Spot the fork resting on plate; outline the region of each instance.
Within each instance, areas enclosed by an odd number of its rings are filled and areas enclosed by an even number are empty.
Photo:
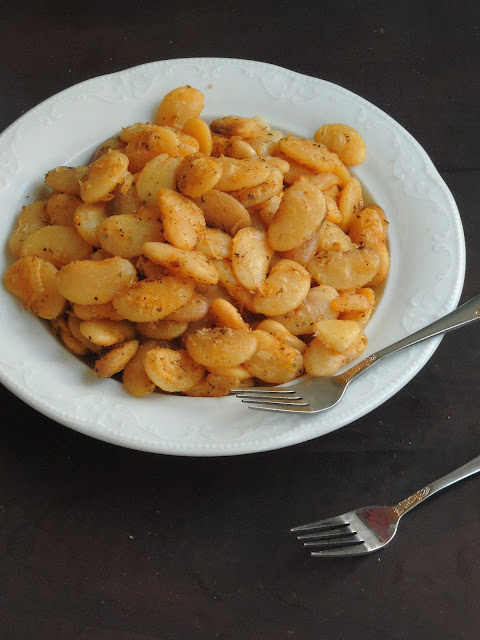
[[[357,376],[374,364],[388,355],[432,337],[461,327],[480,319],[480,295],[478,295],[452,312],[414,333],[370,355],[343,373],[330,377],[320,377],[316,378],[304,377],[292,386],[286,387],[282,385],[275,386],[233,389],[230,392],[248,404],[249,408],[268,411],[299,413],[314,413],[323,411],[336,405],[343,396],[348,384]]]

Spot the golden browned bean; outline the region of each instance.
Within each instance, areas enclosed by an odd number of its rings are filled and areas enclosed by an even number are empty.
[[[98,353],[102,351],[103,347],[95,344],[83,336],[80,330],[81,319],[77,317],[74,313],[68,312],[67,315],[67,319],[68,327],[73,337],[85,346],[89,351],[94,353]]]
[[[219,282],[223,285],[230,295],[246,309],[253,312],[254,311],[253,302],[254,294],[247,290],[238,280],[234,272],[230,261],[226,260],[218,260],[214,262],[219,274]]]
[[[248,139],[257,137],[267,131],[267,127],[256,119],[236,116],[227,116],[215,120],[211,123],[210,127],[213,132],[227,137],[238,136]]]
[[[344,292],[336,298],[330,301],[330,305],[333,310],[339,313],[352,311],[356,312],[361,311],[366,311],[374,307],[375,303],[375,294],[371,288],[363,288],[355,290],[351,292]]]
[[[190,278],[198,282],[206,284],[216,284],[218,281],[218,272],[214,264],[202,253],[198,251],[187,251],[177,248],[166,243],[154,242],[146,242],[143,247],[143,253],[152,261],[166,267],[183,278]]]
[[[257,348],[255,352],[248,360],[244,362],[244,366],[251,376],[257,378],[266,382],[278,384],[286,382],[299,376],[303,370],[303,358],[301,353],[296,349],[291,347],[284,341],[280,340],[270,333],[260,330],[255,330],[253,333],[257,341]]]
[[[55,192],[65,193],[76,196],[80,196],[80,180],[82,180],[87,170],[87,167],[66,167],[62,166],[51,170],[45,175],[45,183]]]
[[[219,229],[233,236],[234,236],[239,229],[250,226],[251,222],[251,217],[247,210],[233,197],[229,194],[213,189],[195,200],[197,204],[203,212],[205,220],[208,225]]]
[[[370,287],[376,287],[384,281],[388,273],[389,269],[390,262],[389,253],[385,242],[379,242],[370,246],[378,255],[380,260],[380,264],[376,275],[366,284]]]
[[[332,349],[338,352],[343,352],[359,339],[361,332],[361,328],[359,324],[353,321],[337,319],[330,319],[317,322],[314,326],[314,334],[327,348]]]
[[[99,227],[108,217],[105,203],[83,203],[75,209],[73,221],[75,229],[80,237],[89,244],[94,247],[100,248],[101,245],[98,239],[97,232]]]
[[[171,276],[165,276],[160,279],[140,281],[130,288],[127,292],[116,297],[113,301],[114,308],[125,318],[134,322],[148,322],[162,319],[185,304],[193,295],[194,286],[193,282],[185,282]]]
[[[271,318],[282,324],[288,331],[294,335],[304,335],[313,334],[314,330],[314,324],[318,321],[322,319],[336,318],[339,313],[331,308],[331,301],[339,296],[338,292],[331,286],[321,285],[311,288],[303,302],[297,308],[287,313]]]
[[[318,240],[320,232],[320,228],[318,228],[303,244],[289,251],[283,252],[281,254],[282,258],[293,260],[304,266],[313,258],[317,251]]]
[[[297,179],[301,180],[305,180],[313,184],[319,188],[323,191],[327,191],[333,187],[341,184],[341,181],[339,177],[333,173],[324,172],[306,176],[301,176]]]
[[[314,257],[307,265],[307,269],[319,284],[327,284],[338,290],[354,289],[362,287],[371,281],[378,272],[380,265],[380,258],[377,252],[370,248],[355,248],[349,251],[328,251]]]
[[[331,152],[331,157],[333,164],[333,168],[331,172],[337,175],[341,182],[340,186],[344,187],[352,177],[347,167],[346,167],[335,152]],[[334,189],[334,187],[331,188]]]
[[[140,200],[150,206],[157,206],[158,202],[158,195],[161,189],[165,189],[176,190],[176,173],[182,158],[174,158],[170,157],[165,153],[161,153],[150,160],[145,165],[138,175],[136,181],[136,190]]]
[[[241,382],[251,378],[251,374],[247,371],[243,365],[236,365],[238,366],[224,367],[211,367],[209,370],[212,375],[225,377]],[[230,384],[229,390],[235,385]],[[253,384],[250,386],[254,386]]]
[[[110,254],[124,258],[131,258],[142,254],[142,249],[145,242],[164,241],[163,229],[163,225],[159,216],[155,219],[150,215],[148,210],[144,211],[142,216],[142,210],[135,214],[123,214],[107,217],[97,230],[97,237],[102,248],[110,253]]]
[[[207,367],[222,367],[235,366],[241,364],[250,358],[256,350],[257,344],[256,338],[252,332],[239,329],[234,329],[223,327],[201,329],[187,336],[185,343],[186,348],[192,358],[197,362]]]
[[[350,126],[342,124],[325,124],[314,133],[314,141],[324,144],[329,150],[335,152],[343,163],[348,166],[360,164],[366,158],[366,145],[360,133]]]
[[[347,233],[353,220],[361,205],[362,197],[362,191],[360,183],[357,178],[351,178],[345,185],[340,193],[338,203],[338,207],[342,217],[342,219],[339,225],[341,229]]]
[[[338,225],[342,220],[342,215],[339,210],[336,200],[332,197],[328,195],[325,195],[326,209],[326,213],[325,220]]]
[[[279,194],[283,188],[283,175],[280,170],[275,168],[270,171],[269,179],[256,186],[245,188],[230,192],[230,195],[246,207],[252,207],[262,203]]]
[[[60,338],[66,348],[75,355],[82,356],[89,353],[89,349],[86,345],[75,338],[72,334],[68,326],[66,319],[62,316],[58,316],[58,317],[49,321],[53,330],[54,334]]]
[[[333,170],[334,166],[330,153],[325,145],[317,143],[311,140],[296,137],[289,134],[278,141],[278,148],[283,155],[287,157],[287,160],[291,159],[302,165],[314,170],[319,173],[330,172]]]
[[[81,260],[87,258],[92,252],[92,247],[79,236],[73,227],[61,225],[49,225],[41,228],[29,235],[24,241],[22,247],[22,258],[31,255],[35,255],[49,261],[56,266],[60,267],[76,260]]]
[[[341,353],[328,348],[317,338],[313,339],[308,346],[304,354],[304,363],[306,372],[313,376],[329,376],[333,375],[343,366],[360,355],[366,349],[368,342],[365,335],[361,334],[358,340],[350,347]]]
[[[164,233],[166,240],[179,249],[187,250],[195,247],[204,235],[206,225],[203,210],[187,197],[174,191],[167,189],[161,189],[158,194],[158,202],[164,227]]]
[[[162,340],[172,340],[178,337],[184,333],[188,326],[188,322],[178,322],[167,319],[163,319],[152,322],[141,322],[136,324],[136,327],[139,333],[150,338]]]
[[[79,327],[80,332],[87,340],[103,347],[111,346],[129,339],[133,339],[136,335],[136,329],[131,323],[125,320],[120,321],[102,320],[92,320],[90,321],[81,321]]]
[[[238,136],[234,136],[230,138],[214,134],[211,136],[212,140],[212,146],[211,155],[215,157],[226,156],[231,158],[244,159],[248,159],[256,157],[256,152],[250,144]]]
[[[56,224],[60,225],[73,226],[74,216],[77,207],[83,203],[78,197],[62,193],[56,193],[51,196],[47,202],[47,213],[51,224]]]
[[[107,302],[100,304],[85,304],[73,303],[72,307],[75,316],[81,320],[96,320],[100,319],[117,320],[122,320],[123,318],[114,308],[111,302]]]
[[[113,198],[107,202],[107,212],[112,215],[135,213],[142,203],[137,192],[136,185],[132,185],[128,190],[124,190],[125,182],[117,185],[112,192]],[[153,204],[156,205],[156,200]],[[137,173],[137,179],[139,177]]]
[[[21,212],[17,220],[17,224],[9,239],[9,248],[15,258],[20,258],[22,253],[22,247],[25,240],[31,233],[47,225],[49,221],[47,210],[47,200],[42,200],[33,202],[23,207]]]
[[[157,110],[155,120],[156,124],[182,128],[190,119],[199,117],[204,107],[204,98],[202,92],[190,86],[187,85],[182,87],[176,88],[165,95]]]
[[[280,205],[283,196],[283,192],[281,192],[277,195],[273,196],[267,200],[253,207],[249,207],[248,211],[252,215],[258,215],[262,222],[267,226],[271,223]]]
[[[113,136],[102,142],[95,152],[92,160],[94,161],[106,153],[110,150],[118,150],[122,151],[126,146],[125,142],[120,139],[119,136]]]
[[[309,239],[322,224],[325,214],[325,198],[319,188],[305,181],[298,181],[286,190],[281,202],[279,208],[268,229],[268,238],[271,246],[278,251],[287,251],[299,247]]]
[[[58,271],[52,264],[35,256],[29,256],[19,260],[9,267],[4,275],[4,283],[9,292],[21,299],[26,309],[30,309],[37,315],[46,319],[53,319],[62,313],[66,302],[65,297],[60,294],[56,286],[55,276]]]
[[[249,142],[253,149],[258,156],[269,156],[273,154],[277,151],[279,141],[284,135],[281,131],[277,130],[269,129],[262,134],[253,138],[249,138]]]
[[[257,291],[253,299],[253,307],[256,312],[269,316],[274,316],[285,314],[299,306],[303,301],[309,292],[311,281],[308,271],[301,265],[291,260],[282,259],[272,268],[269,275],[263,284],[261,290]]]
[[[330,251],[349,251],[355,248],[355,246],[349,236],[340,229],[338,225],[328,220],[325,220],[322,225],[319,232],[317,248],[317,252]]]
[[[144,123],[140,123],[129,127],[121,131],[120,136],[127,139],[127,145],[124,152],[128,159],[129,163],[129,169],[132,173],[136,173],[142,170],[146,165],[149,162],[158,155],[165,154],[172,157],[178,157],[181,155],[179,149],[180,142],[177,133],[173,130],[167,127]]]
[[[213,300],[210,306],[210,316],[215,326],[220,327],[225,327],[233,329],[238,329],[249,330],[249,325],[244,320],[235,306],[228,301],[222,298],[218,298]]]
[[[173,393],[185,391],[197,384],[202,379],[205,372],[205,368],[193,360],[186,350],[180,349],[176,351],[171,349],[163,348],[155,348],[149,350],[146,354],[144,360],[145,371],[150,379],[162,390]]]
[[[181,323],[185,322],[186,323],[197,321],[202,319],[207,315],[209,308],[209,302],[206,297],[197,292],[195,292],[187,303],[169,315],[166,319]]]
[[[239,230],[233,239],[232,256],[232,268],[237,278],[246,289],[253,291],[260,288],[266,278],[270,262],[273,256],[274,252],[268,241],[266,232],[249,227]]]
[[[291,347],[303,353],[307,345],[296,336],[291,333],[279,322],[271,318],[267,318],[259,323],[256,330],[261,330],[271,334],[279,340],[287,343]]]
[[[254,187],[269,179],[271,171],[270,167],[260,160],[256,159],[238,159],[221,156],[216,161],[221,170],[221,177],[216,184],[216,189],[229,192],[245,188]]]
[[[62,268],[55,277],[58,289],[66,298],[72,302],[86,305],[109,303],[116,296],[128,290],[136,280],[136,271],[134,267],[128,260],[117,257],[113,257],[98,261],[82,260],[71,263]]]
[[[156,387],[155,383],[151,381],[146,373],[144,364],[145,356],[150,349],[165,346],[162,342],[155,340],[149,340],[140,346],[132,358],[128,362],[123,370],[122,377],[122,381],[125,389],[132,395],[136,397],[145,397],[154,391]]]
[[[386,232],[384,226],[383,220],[379,212],[375,209],[367,207],[356,213],[352,220],[348,233],[353,242],[359,245],[370,246],[380,243],[384,243],[386,239]]]
[[[189,389],[185,391],[185,395],[195,397],[223,397],[229,395],[230,389],[242,387],[248,388],[254,386],[254,382],[252,378],[243,379],[241,380],[233,376],[221,374],[209,373],[201,381]]]
[[[96,361],[93,371],[95,375],[101,378],[109,378],[123,370],[129,361],[133,358],[139,347],[139,342],[136,340],[129,340],[108,350],[105,354]]]
[[[218,160],[197,152],[184,157],[177,169],[176,176],[178,190],[183,194],[192,198],[200,196],[214,188],[218,183],[222,176],[222,167]]]
[[[84,202],[90,203],[108,200],[114,197],[112,193],[116,186],[123,180],[128,167],[128,159],[126,155],[119,151],[109,151],[89,165],[86,173],[80,182],[80,196]]]
[[[195,249],[203,253],[210,258],[219,259],[227,259],[231,258],[233,241],[230,235],[218,229],[210,228],[206,227],[204,236],[196,246]]]
[[[200,118],[195,117],[190,119],[183,125],[182,132],[196,139],[199,144],[199,151],[205,155],[210,156],[212,152],[212,137],[210,129],[206,122]]]

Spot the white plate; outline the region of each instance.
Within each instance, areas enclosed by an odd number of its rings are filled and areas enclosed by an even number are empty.
[[[369,345],[366,355],[423,326],[456,307],[461,292],[465,266],[464,240],[460,218],[453,198],[423,149],[401,126],[367,101],[336,85],[263,63],[231,59],[202,58],[160,61],[87,81],[53,96],[20,118],[0,136],[0,239],[4,248],[21,206],[35,198],[45,173],[54,166],[86,162],[97,144],[130,123],[150,119],[165,92],[187,83],[204,91],[206,119],[228,114],[265,116],[274,127],[309,137],[324,122],[344,122],[358,129],[367,141],[368,159],[354,171],[373,199],[385,209],[390,221],[391,269],[385,291],[367,330]],[[351,384],[339,406],[322,414],[294,416],[250,410],[236,398],[208,399],[153,395],[141,400],[130,397],[116,381],[95,379],[88,368],[59,345],[42,322],[29,313],[2,287],[0,293],[0,381],[21,399],[54,420],[96,438],[132,448],[171,454],[197,456],[235,455],[279,448],[318,437],[352,422],[382,404],[403,387],[431,357],[441,338],[435,338],[384,360]],[[7,250],[3,249],[1,272],[12,262]]]

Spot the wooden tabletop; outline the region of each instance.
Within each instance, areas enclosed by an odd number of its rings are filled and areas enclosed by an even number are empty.
[[[406,387],[369,415],[325,437],[277,451],[228,458],[183,458],[143,453],[100,442],[50,421],[1,388],[2,424],[0,454],[0,639],[13,640],[297,639],[302,640],[475,640],[480,634],[480,477],[473,477],[437,496],[404,519],[394,543],[375,555],[354,559],[312,559],[289,532],[289,526],[368,504],[391,504],[480,453],[480,327],[472,326],[444,338],[431,360]],[[479,293],[480,169],[480,10],[477,2],[366,1],[278,2],[140,2],[92,0],[33,3],[19,0],[0,3],[0,131],[41,101],[76,82],[150,61],[193,56],[237,57],[273,63],[341,85],[372,102],[402,124],[425,148],[452,192],[461,213],[467,248],[466,277],[461,302]]]

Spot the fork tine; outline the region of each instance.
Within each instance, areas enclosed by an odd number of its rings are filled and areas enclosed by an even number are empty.
[[[290,529],[291,532],[306,531],[312,529],[329,529],[348,526],[348,522],[344,518],[343,516],[339,516],[316,521],[294,527]]]
[[[312,557],[343,557],[364,555],[372,552],[374,550],[370,550],[363,544],[356,544],[337,548],[333,548],[316,551],[312,551],[311,554]]]
[[[247,403],[254,403],[260,405],[269,405],[292,406],[308,406],[308,403],[304,401],[305,402],[290,401],[274,399],[256,399],[252,400],[248,399],[242,399],[242,402]],[[303,400],[300,397],[299,400]]]
[[[347,525],[345,527],[332,529],[322,530],[319,532],[300,535],[296,536],[298,540],[317,540],[348,537],[356,533],[349,529]]]
[[[298,395],[283,395],[265,394],[265,395],[245,393],[237,393],[236,397],[241,399],[250,400],[260,401],[265,400],[281,400],[287,402],[294,400],[300,400],[303,398]]]
[[[248,408],[253,409],[264,411],[277,412],[285,412],[296,413],[298,412],[313,413],[312,409],[308,404],[304,404],[292,403],[289,405],[286,403],[279,404],[281,403],[269,404],[270,403],[259,404],[253,404],[253,401],[247,404]]]
[[[238,394],[246,393],[255,395],[268,394],[277,394],[288,395],[297,393],[294,388],[287,388],[283,389],[275,387],[260,387],[248,388],[242,388],[234,389],[229,390],[233,393],[240,393]]]
[[[364,544],[364,540],[363,540],[357,536],[356,532],[351,532],[349,539],[346,539],[346,536],[337,537],[328,539],[329,538],[316,541],[310,541],[302,543],[306,547],[317,547],[321,549],[321,550],[329,548],[340,548],[359,545]]]

